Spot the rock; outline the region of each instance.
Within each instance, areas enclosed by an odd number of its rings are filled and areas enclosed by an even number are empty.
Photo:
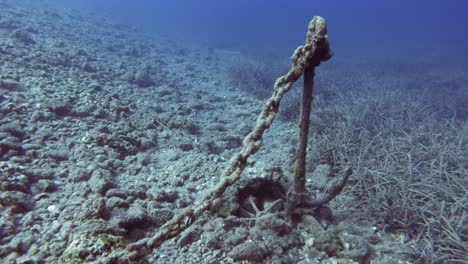
[[[359,262],[360,263],[370,263],[370,257],[372,253],[372,248],[366,239],[361,236],[344,232],[340,232],[339,237],[344,248],[343,252],[339,252],[339,257],[349,258]]]
[[[225,241],[226,245],[230,246],[234,246],[238,245],[243,242],[248,238],[249,234],[248,230],[246,228],[240,227],[238,228],[236,228],[233,233],[229,235],[229,236]]]
[[[19,23],[16,21],[12,19],[8,18],[4,18],[0,19],[0,28],[1,28],[9,30],[14,30],[18,28],[19,27]]]
[[[4,79],[6,80],[0,80],[0,88],[3,89],[10,91],[25,91],[26,89],[23,84],[14,80],[8,79]]]
[[[189,151],[193,149],[193,146],[191,142],[187,142],[179,144],[179,148],[184,151]]]
[[[112,197],[108,199],[107,198],[106,206],[110,209],[112,210],[114,208],[128,208],[130,207],[129,203],[122,199],[123,198],[116,197]]]
[[[149,226],[152,222],[152,218],[147,214],[143,208],[139,206],[134,205],[129,208],[127,212],[123,217],[123,218],[119,220],[118,225],[121,228],[128,230],[136,228],[138,229],[142,229]]]
[[[326,231],[317,219],[309,215],[304,215],[302,218],[302,222],[300,227],[310,236],[306,241],[307,247],[313,247],[317,250],[322,252],[326,252],[330,256],[337,256],[343,249],[343,244],[337,233],[340,231],[334,228],[328,228]]]
[[[215,141],[211,140],[209,140],[209,141],[202,145],[202,147],[207,153],[216,155],[220,154],[223,150]]]
[[[17,259],[15,264],[33,264],[42,263],[35,257],[28,256],[24,255],[26,256],[22,256]]]
[[[153,220],[153,223],[157,226],[161,226],[172,218],[174,214],[172,210],[168,209],[153,209],[154,207],[155,206],[151,207],[148,204],[148,215],[150,215]]]
[[[13,31],[13,34],[15,38],[24,43],[28,45],[31,45],[36,43],[36,42],[32,37],[30,33],[25,30],[21,29],[16,29],[18,30]]]
[[[97,92],[102,90],[102,89],[101,85],[99,83],[95,81],[91,82],[87,87],[87,89],[92,90],[90,91]]]
[[[0,127],[0,131],[9,133],[10,135],[15,137],[19,139],[22,139],[26,134],[26,133],[23,128],[24,125],[19,122],[15,121],[3,125]]]
[[[100,169],[95,169],[97,170],[93,171],[92,175],[88,182],[89,186],[94,193],[98,193],[104,196],[107,191],[115,186],[110,177],[110,173],[107,171]]]
[[[153,187],[148,190],[146,194],[151,200],[155,200],[159,202],[164,202],[171,203],[175,202],[178,198],[179,197],[177,192],[176,191],[164,190],[159,189],[161,188]]]
[[[177,243],[179,247],[183,247],[187,245],[191,244],[196,241],[199,240],[201,235],[202,231],[200,228],[192,227],[183,231],[180,235],[178,239]]]
[[[314,241],[314,248],[315,248],[320,251],[326,252],[329,256],[336,256],[343,250],[343,246],[340,240],[336,234],[333,234],[328,232],[324,232],[317,236]]]
[[[59,116],[64,116],[68,114],[71,110],[72,108],[72,104],[70,100],[66,99],[54,99],[49,101],[48,100],[47,107],[48,107],[50,111]]]
[[[87,233],[70,234],[70,241],[64,250],[59,249],[55,252],[60,252],[59,259],[52,262],[57,263],[130,263],[126,261],[124,256],[120,256],[119,258],[111,260],[112,256],[117,252],[121,252],[125,246],[125,245],[121,237],[107,234],[98,234],[94,235]],[[95,258],[100,255],[99,261]],[[50,249],[51,252],[54,249]]]
[[[107,207],[104,198],[98,198],[93,202],[92,207],[95,211],[97,216],[102,219],[107,220],[109,220],[111,216],[111,211]]]
[[[45,154],[44,152],[44,157],[47,157],[53,159],[57,161],[63,161],[68,160],[69,150],[68,150],[64,148],[60,148],[62,149],[58,149],[48,150]]]
[[[12,175],[8,174],[10,173],[6,173],[2,175],[0,175],[0,190],[3,191],[17,191],[25,193],[27,193],[29,189],[30,185],[30,181],[26,175],[22,174],[15,173]]]
[[[32,243],[34,243],[34,239],[33,239],[32,235],[31,235],[27,233],[22,233],[25,235],[19,236],[15,236],[11,242],[9,243],[12,248],[14,248],[17,253],[22,254],[23,254],[28,251],[28,250]]]
[[[137,71],[134,77],[134,83],[140,87],[145,88],[151,86],[155,84],[153,80],[151,78],[149,74],[145,71]]]
[[[231,136],[227,136],[222,139],[225,143],[225,149],[230,149],[237,148],[241,146],[242,146],[243,139],[242,138],[238,136],[234,136],[230,135]]]
[[[29,211],[33,209],[34,208],[34,204],[30,195],[22,192],[14,191],[6,191],[0,193],[0,204],[6,207],[11,207],[13,211],[13,212],[20,213],[24,213]]]
[[[4,159],[21,155],[24,151],[22,147],[21,143],[17,142],[17,139],[10,137],[3,139],[0,142],[0,156],[3,160]]]
[[[251,241],[239,245],[235,247],[229,252],[228,256],[232,258],[236,261],[245,261],[260,262],[266,257],[271,254],[268,246],[261,242],[257,243]]]
[[[101,134],[97,135],[95,140],[97,145],[102,147],[107,146],[113,149],[117,152],[123,156],[134,155],[138,152],[139,142],[136,140],[130,137],[121,137],[117,135]]]
[[[91,73],[95,73],[97,72],[97,68],[93,65],[89,63],[85,62],[87,63],[85,63],[82,65],[82,69],[86,72]]]
[[[157,146],[157,142],[154,141],[150,139],[146,138],[141,138],[140,141],[140,149],[143,150],[148,150]]]
[[[187,122],[184,126],[185,130],[191,135],[201,135],[202,133],[202,128],[197,124],[193,122]]]
[[[34,193],[50,193],[56,191],[57,189],[58,188],[56,183],[50,180],[48,180],[42,179],[32,185],[31,190]]]
[[[122,76],[124,80],[125,80],[129,83],[134,83],[135,79],[135,74],[132,72],[127,72]]]

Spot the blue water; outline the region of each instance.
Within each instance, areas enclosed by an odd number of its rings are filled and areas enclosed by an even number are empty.
[[[348,1],[333,0],[329,1],[297,0],[288,1],[284,0],[269,1],[263,0],[239,0],[231,1],[209,0],[119,0],[112,1],[99,0],[57,1],[60,6],[85,9],[110,16],[114,21],[133,25],[148,32],[168,35],[185,41],[189,44],[203,44],[212,46],[248,49],[290,50],[303,42],[307,24],[314,15],[324,16],[328,20],[330,37],[334,51],[343,56],[372,54],[392,56],[426,56],[430,54],[467,55],[468,35],[465,29],[468,25],[468,2],[463,0],[417,0],[409,1],[403,0],[381,1],[368,0]]]

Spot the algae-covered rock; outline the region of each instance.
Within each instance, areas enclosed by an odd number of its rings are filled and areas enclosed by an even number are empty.
[[[120,263],[130,263],[124,259],[126,259],[125,252],[124,250],[126,245],[125,241],[119,237],[107,234],[100,234],[96,235],[88,234],[74,234],[60,259],[60,263],[68,263],[72,264],[77,263],[107,263],[113,259],[119,258]]]
[[[25,213],[33,209],[34,207],[34,202],[32,199],[31,195],[22,192],[16,191],[5,191],[0,193],[0,205],[6,207],[11,207],[12,211],[16,213]]]
[[[261,243],[259,243],[251,241],[239,245],[233,248],[233,250],[227,255],[232,258],[236,261],[249,261],[258,262],[262,260],[270,254],[271,254],[271,252],[266,244],[259,242]]]

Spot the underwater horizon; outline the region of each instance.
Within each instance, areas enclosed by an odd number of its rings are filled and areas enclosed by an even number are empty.
[[[468,258],[468,221],[467,217],[468,151],[468,2],[457,0],[372,1],[254,0],[221,1],[217,0],[0,0],[0,263],[252,263],[465,263]]]
[[[403,53],[406,57],[414,53],[420,56],[429,53],[448,53],[447,47],[460,49],[460,53],[466,57],[468,42],[468,37],[465,31],[468,19],[464,12],[468,4],[458,0],[405,1],[401,0],[384,2],[364,0],[352,1],[309,1],[305,0],[287,1],[279,0],[275,1],[255,0],[225,1],[207,0],[201,1],[165,0],[151,1],[145,0],[127,1],[123,0],[110,2],[101,0],[83,0],[53,1],[49,0],[44,2],[64,8],[75,8],[106,16],[117,22],[133,26],[148,33],[165,34],[191,45],[205,45],[235,48],[235,49],[290,50],[301,43],[304,33],[304,29],[313,16],[318,15],[325,17],[329,23],[330,35],[333,39],[332,46],[339,54],[350,56],[345,52],[358,52],[364,57],[367,51],[387,52],[389,56]]]

